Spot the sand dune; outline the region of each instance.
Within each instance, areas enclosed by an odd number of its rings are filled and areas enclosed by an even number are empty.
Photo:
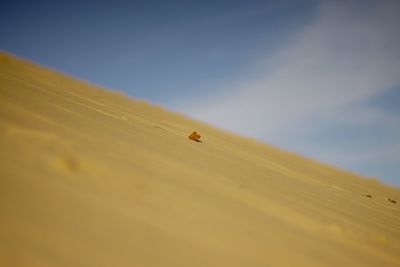
[[[3,53],[0,61],[0,266],[261,266],[400,266],[400,190],[263,144],[216,129],[155,106],[92,85]],[[193,142],[187,136],[193,131],[200,132],[202,143]],[[395,199],[397,203],[388,202],[388,198]]]

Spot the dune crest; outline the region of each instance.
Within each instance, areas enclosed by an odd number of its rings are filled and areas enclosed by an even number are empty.
[[[256,141],[231,134],[157,107],[64,75],[5,53],[0,53],[0,266],[261,266],[400,266],[400,190],[315,161],[309,160]],[[201,145],[189,139],[187,134],[197,129],[204,141]]]

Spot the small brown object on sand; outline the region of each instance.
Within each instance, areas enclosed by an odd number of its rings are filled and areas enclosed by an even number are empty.
[[[199,140],[201,136],[195,131],[193,132],[189,135],[189,139],[190,139],[197,142],[202,142]]]
[[[372,195],[368,194],[367,193],[366,197],[372,198]]]
[[[396,201],[390,198],[389,199],[388,198],[389,202],[396,204]]]

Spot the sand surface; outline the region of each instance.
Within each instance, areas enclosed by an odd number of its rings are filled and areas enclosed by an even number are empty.
[[[400,190],[260,143],[219,130],[141,101],[135,100],[2,53],[0,57],[0,266],[141,266],[263,266],[400,266]],[[193,130],[202,135],[202,144],[186,138]],[[397,203],[388,202],[388,198],[395,199]]]

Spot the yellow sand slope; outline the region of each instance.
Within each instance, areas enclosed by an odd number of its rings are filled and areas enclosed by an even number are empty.
[[[257,142],[230,134],[151,105],[97,87],[2,53],[0,57],[0,266],[221,266],[400,266],[400,190],[291,154]],[[194,130],[201,134],[203,143],[193,142],[186,137]],[[398,203],[389,203],[389,197]]]

